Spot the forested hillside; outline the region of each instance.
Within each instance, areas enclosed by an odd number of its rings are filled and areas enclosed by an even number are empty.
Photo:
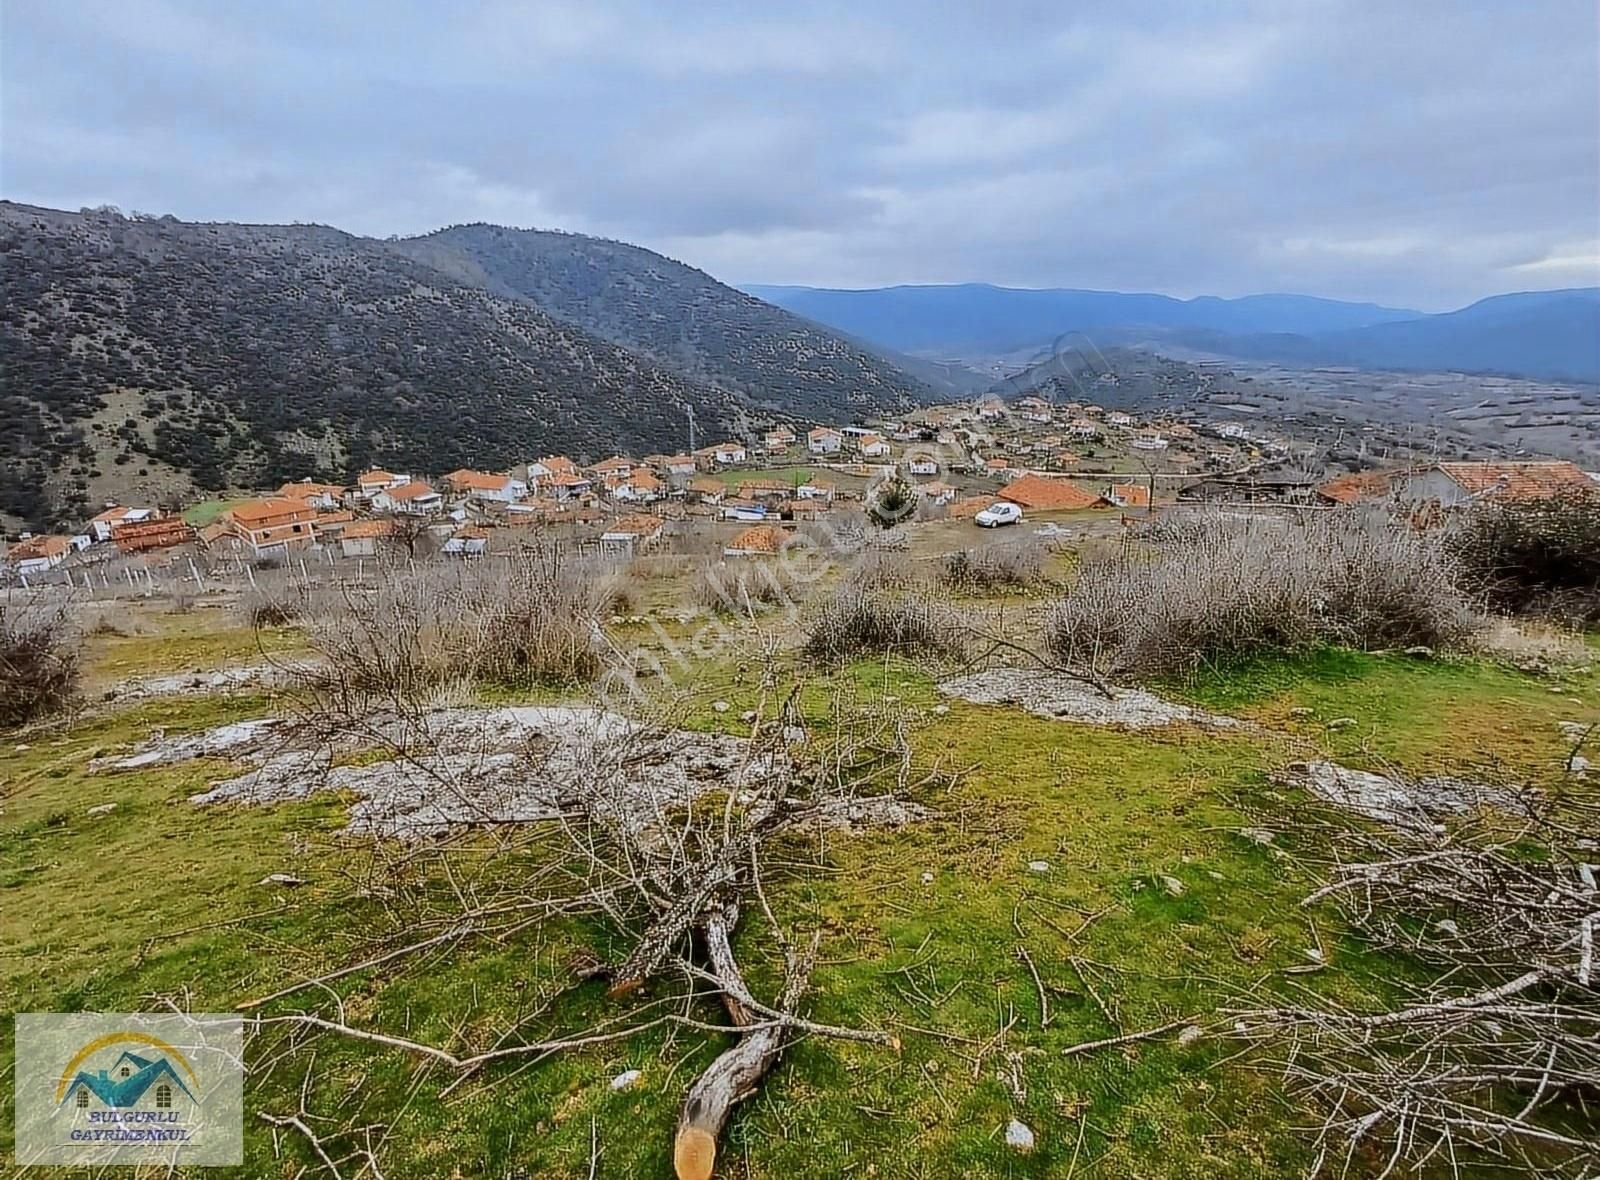
[[[763,408],[782,409],[803,405],[812,416],[847,419],[868,410],[922,397],[921,383],[871,352],[811,322],[715,280],[703,272],[637,246],[580,235],[476,224],[454,227],[396,244],[397,248],[445,272],[508,296],[524,297],[543,310],[613,342],[645,353],[677,372],[738,391]]]
[[[898,404],[921,386],[835,337],[662,258],[608,243],[591,243],[601,256],[620,251],[661,264],[641,275],[589,266],[586,247],[548,274],[531,260],[499,268],[529,288],[527,299],[506,279],[476,272],[466,256],[361,238],[323,227],[201,224],[107,213],[68,213],[0,202],[0,346],[5,360],[0,404],[0,511],[39,527],[76,518],[99,496],[152,481],[173,493],[270,484],[292,477],[344,478],[373,463],[430,473],[468,464],[496,469],[553,450],[594,457],[616,450],[679,449],[687,443],[687,409],[692,407],[702,432],[742,431],[757,419],[830,417]],[[605,339],[572,319],[607,327]],[[721,292],[735,296],[731,322]]]

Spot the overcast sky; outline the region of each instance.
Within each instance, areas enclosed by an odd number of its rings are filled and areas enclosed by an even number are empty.
[[[323,222],[366,235],[408,234],[473,220],[594,232],[659,249],[730,281],[850,286],[963,281],[1221,294],[1296,291],[1438,309],[1503,290],[1600,284],[1600,37],[1594,0],[1268,0],[1259,4],[1161,0],[1084,3],[616,4],[601,0],[405,3],[401,0],[110,0],[0,0],[0,196],[64,208],[103,203],[196,219]]]

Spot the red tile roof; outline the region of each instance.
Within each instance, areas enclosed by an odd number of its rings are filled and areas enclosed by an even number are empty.
[[[1544,499],[1575,492],[1594,492],[1597,485],[1575,464],[1562,461],[1536,461],[1532,462],[1440,462],[1437,468],[1471,495],[1513,500]]]
[[[238,505],[229,510],[230,517],[241,525],[253,527],[261,523],[283,517],[292,518],[308,518],[315,513],[305,500],[282,497],[275,497],[251,501]]]
[[[133,553],[176,546],[195,540],[196,531],[180,517],[175,516],[139,522],[120,524],[113,528],[111,539],[121,553]]]
[[[1379,499],[1388,495],[1391,490],[1393,479],[1402,472],[1391,470],[1371,470],[1340,476],[1321,484],[1317,489],[1318,496],[1338,504],[1349,504],[1364,500]]]
[[[10,561],[19,562],[31,559],[60,556],[70,550],[71,542],[67,537],[55,535],[35,535],[12,546],[6,556]]]
[[[286,498],[307,498],[318,495],[336,497],[341,497],[345,490],[342,486],[304,481],[294,481],[283,484],[277,491],[276,496]]]
[[[411,501],[428,495],[437,494],[434,488],[422,481],[413,481],[398,487],[387,490],[384,494],[396,501]]]
[[[479,491],[503,491],[511,481],[509,476],[491,474],[468,469],[458,469],[445,476],[444,481],[454,487]]]
[[[955,500],[948,505],[948,514],[951,518],[960,519],[969,519],[995,502],[995,497],[984,495]]]
[[[735,536],[730,543],[729,548],[746,552],[779,553],[789,534],[784,530],[772,525],[756,525],[744,530]]]
[[[344,540],[387,537],[394,534],[397,526],[394,521],[369,519],[357,521],[345,527],[339,536]]]
[[[997,498],[1013,502],[1026,509],[1041,510],[1074,510],[1092,507],[1099,502],[1099,497],[1086,491],[1069,480],[1049,478],[1030,473],[1015,480],[997,493]]]
[[[633,514],[620,517],[606,526],[604,532],[609,533],[626,533],[643,538],[653,536],[663,528],[665,522],[662,518],[646,514]]]
[[[1150,489],[1145,485],[1128,483],[1113,485],[1108,489],[1108,499],[1114,496],[1116,500],[1122,507],[1147,507],[1150,503]]]

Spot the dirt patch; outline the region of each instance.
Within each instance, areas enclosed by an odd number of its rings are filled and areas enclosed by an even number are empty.
[[[1437,816],[1466,813],[1481,807],[1511,809],[1519,802],[1515,791],[1440,775],[1406,780],[1345,767],[1325,760],[1291,764],[1282,777],[1286,782],[1303,788],[1324,801],[1386,824],[1409,827],[1433,826]]]
[[[997,668],[942,682],[937,688],[942,694],[977,704],[1013,704],[1041,717],[1080,723],[1141,729],[1184,723],[1215,728],[1235,727],[1244,724],[1236,719],[1213,714],[1164,699],[1138,689],[1114,688],[1110,698],[1092,686],[1057,673],[1039,670]]]

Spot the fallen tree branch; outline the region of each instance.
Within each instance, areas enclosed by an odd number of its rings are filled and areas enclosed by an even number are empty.
[[[324,1147],[322,1139],[298,1116],[278,1116],[263,1112],[258,1112],[260,1118],[269,1124],[278,1127],[287,1127],[298,1131],[308,1142],[313,1150],[336,1180],[342,1180],[342,1176],[337,1166]]]
[[[1152,1039],[1166,1033],[1195,1023],[1195,1017],[1184,1017],[1152,1028],[1073,1045],[1062,1050],[1061,1054],[1064,1058],[1120,1045]]]
[[[246,1001],[236,1005],[236,1011],[249,1011],[313,986],[325,985],[335,980],[463,936],[473,931],[471,923],[452,928],[434,937],[386,953],[314,978],[303,980],[264,997]]]

